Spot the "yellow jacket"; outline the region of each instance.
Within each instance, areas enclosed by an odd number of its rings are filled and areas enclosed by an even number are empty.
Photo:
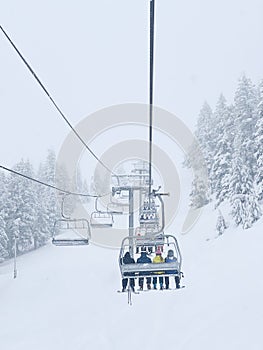
[[[153,260],[153,263],[158,264],[158,263],[162,263],[164,262],[164,258],[160,255],[156,255]],[[165,272],[163,272],[159,271],[161,272],[156,272],[156,274],[161,274]]]

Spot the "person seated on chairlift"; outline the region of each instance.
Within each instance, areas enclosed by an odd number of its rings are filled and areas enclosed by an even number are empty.
[[[124,264],[134,264],[135,262],[135,260],[131,257],[129,252],[126,252],[123,258],[122,259],[121,263]],[[128,278],[124,278],[123,280],[122,278],[122,292],[125,292],[128,284]],[[130,286],[132,291],[134,292],[135,291],[134,288],[135,285],[134,278],[130,278],[129,281]]]
[[[152,263],[151,259],[147,256],[146,248],[144,247],[142,247],[141,250],[141,256],[137,259],[137,263],[139,264]],[[151,290],[151,277],[146,277],[146,279],[147,289]],[[139,280],[139,286],[140,290],[143,290],[144,277],[140,277]],[[141,272],[140,275],[147,275],[147,272]]]
[[[159,247],[156,251],[156,255],[153,260],[153,263],[156,264],[162,263],[164,262],[164,258],[162,257],[162,253],[160,248]],[[160,290],[163,290],[163,277],[161,276],[160,275],[159,280]],[[157,289],[157,277],[153,277],[153,288],[156,289]],[[155,274],[161,274],[164,272],[155,272]]]
[[[165,262],[168,263],[172,263],[177,262],[177,258],[174,255],[174,251],[172,250],[168,250],[167,257],[165,258]],[[175,278],[176,288],[180,288],[180,280],[179,276],[175,276]],[[166,289],[169,289],[169,277],[167,276],[166,275],[165,280]],[[178,272],[175,270],[173,271],[166,271],[167,274],[171,274],[176,273]]]

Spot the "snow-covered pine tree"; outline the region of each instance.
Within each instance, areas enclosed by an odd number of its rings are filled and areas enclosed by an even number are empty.
[[[7,231],[9,242],[10,255],[13,256],[14,240],[14,235],[18,235],[17,247],[20,254],[30,250],[33,248],[33,242],[34,226],[36,219],[36,195],[34,183],[29,180],[23,178],[16,175],[11,175],[9,180],[8,187],[9,194],[8,203],[8,210],[6,222]],[[34,178],[32,165],[27,161],[22,160],[13,168],[18,172]]]
[[[190,194],[190,206],[194,208],[200,208],[207,204],[208,204],[209,200],[207,195],[208,191],[208,186],[206,178],[201,175],[196,173],[196,175],[192,183],[192,190]]]
[[[213,115],[211,107],[205,102],[199,114],[199,117],[197,123],[197,130],[195,134],[196,138],[193,143],[189,151],[184,164],[189,167],[192,167],[195,173],[195,177],[192,183],[192,190],[190,194],[191,206],[195,208],[201,207],[209,202],[210,198],[211,188],[210,190],[209,175],[211,170],[212,164],[212,156],[214,148],[213,131],[212,124],[213,126]]]
[[[73,180],[69,177],[66,167],[62,165],[60,165],[56,170],[56,184],[58,187],[67,191],[73,192],[77,192],[76,188],[73,184]],[[68,195],[65,197],[64,204],[64,211],[65,215],[70,217],[74,210],[77,202],[78,201],[78,197],[73,195]]]
[[[50,228],[48,204],[46,194],[46,187],[37,183],[35,186],[37,202],[36,203],[36,220],[34,226],[33,236],[34,242],[34,248],[36,249],[41,246],[45,245],[51,236]],[[43,173],[43,168],[42,164],[40,164],[37,177],[40,180]]]
[[[220,210],[219,210],[216,226],[216,230],[218,234],[218,235],[222,235],[227,227],[225,221],[225,220]]]
[[[60,216],[60,210],[57,191],[51,188],[42,186],[41,191],[42,197],[43,215],[41,219],[43,224],[45,228],[45,231],[48,230],[50,238],[53,232],[54,224],[55,220]],[[44,182],[53,186],[57,184],[55,183],[56,161],[56,156],[54,150],[48,150],[47,158],[43,164],[39,168],[38,174],[38,178]]]
[[[252,177],[254,178],[256,171],[257,166],[255,157],[256,147],[254,138],[255,134],[255,127],[258,119],[256,111],[257,101],[258,94],[255,88],[250,79],[249,79],[244,75],[240,78],[234,100],[235,104],[234,105],[235,133],[238,133],[240,139],[239,143],[239,147],[241,147],[241,150],[243,162],[251,171]]]
[[[205,102],[200,111],[198,120],[197,121],[197,126],[196,137],[202,152],[206,165],[209,178],[210,175],[215,146],[214,124],[214,120],[213,113],[211,108],[207,102]]]
[[[84,181],[80,170],[78,170],[77,175],[77,192],[85,194],[88,194],[90,191],[88,186],[87,181],[85,178]],[[88,197],[81,197],[80,200],[85,204],[89,203],[90,201],[90,197],[86,196]]]
[[[0,263],[4,261],[8,256],[8,238],[6,234],[6,230],[4,218],[3,217],[1,212],[0,214]]]
[[[258,119],[255,130],[255,156],[257,163],[257,168],[255,178],[255,180],[257,188],[257,193],[260,200],[263,200],[263,80],[259,85],[259,102],[257,107],[257,111]]]
[[[9,254],[8,251],[8,238],[6,232],[6,227],[5,220],[7,213],[6,202],[7,204],[7,187],[6,189],[7,184],[7,180],[3,172],[1,170],[0,173],[0,262],[1,262],[7,258]]]
[[[229,184],[231,169],[233,150],[234,126],[234,122],[232,110],[233,108],[227,106],[226,101],[223,95],[221,95],[217,104],[215,112],[215,116],[216,126],[215,128],[216,134],[215,138],[216,142],[215,151],[210,174],[212,191],[215,193],[216,201],[215,207],[219,206],[225,199],[229,198]]]
[[[258,120],[256,111],[257,99],[257,93],[251,81],[244,76],[239,81],[238,88],[235,95],[235,104],[234,108],[235,116],[235,130],[234,149],[235,149],[232,172],[230,183],[230,200],[232,207],[232,214],[237,225],[241,224],[243,228],[249,228],[260,217],[261,212],[254,186],[254,178],[257,171],[257,166],[255,154],[255,150],[256,146],[255,141],[255,128]]]
[[[235,151],[232,172],[230,180],[230,202],[232,207],[232,211],[231,213],[235,221],[236,225],[241,225],[245,229],[250,228],[255,221],[259,219],[261,212],[257,199],[257,197],[254,189],[252,173],[251,169],[247,167],[243,157],[242,158],[241,135],[237,134],[234,145],[235,147]]]

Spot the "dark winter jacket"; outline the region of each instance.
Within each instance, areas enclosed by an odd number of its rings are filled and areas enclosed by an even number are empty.
[[[129,252],[126,252],[122,260],[122,263],[125,264],[134,264],[135,262],[135,260],[131,257]]]
[[[129,252],[126,252],[124,256],[121,260],[121,264],[134,264],[135,262],[135,260],[131,257]],[[124,276],[126,276],[130,275],[131,276],[135,274],[133,273],[124,273]],[[123,287],[126,288],[126,287],[127,286]]]
[[[147,258],[147,253],[145,252],[141,252],[141,256],[137,259],[137,263],[152,263],[151,259],[148,257]]]

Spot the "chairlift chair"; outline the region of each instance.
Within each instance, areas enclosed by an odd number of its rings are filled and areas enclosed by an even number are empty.
[[[113,195],[112,200],[111,198],[111,203],[122,206],[129,206],[129,195],[128,191],[124,191],[120,190],[121,191],[116,191]]]
[[[123,258],[126,252],[129,251],[135,260],[136,261],[139,256],[136,252],[137,243],[137,236],[128,236],[123,239],[120,251],[119,258],[119,264],[121,276],[123,278],[131,277],[133,278],[137,278],[141,276],[146,277],[163,276],[178,277],[180,281],[182,273],[181,272],[182,258],[178,243],[176,238],[173,235],[165,234],[163,236],[162,249],[162,253],[164,258],[170,249],[174,251],[174,256],[176,257],[176,261],[169,263],[161,263],[157,264],[149,263],[141,264],[137,263],[133,264],[122,264]],[[155,241],[154,250],[153,252],[157,251],[160,247],[157,241]]]
[[[75,219],[63,218],[55,221],[53,229],[52,243],[57,246],[73,246],[88,245],[91,235],[90,230],[90,226],[88,220],[84,219]]]
[[[113,214],[109,212],[97,211],[96,211],[91,214],[90,223],[91,227],[98,228],[103,228],[112,227],[114,222],[113,218]]]
[[[139,221],[141,226],[150,225],[159,225],[159,217],[157,211],[157,207],[155,204],[155,202],[151,201],[153,202],[144,202],[144,204],[140,211]]]
[[[124,210],[123,206],[117,203],[110,201],[112,202],[108,203],[107,208],[107,212],[112,214],[113,215],[123,215],[125,210]]]
[[[95,211],[91,213],[90,222],[91,227],[96,228],[107,228],[112,227],[114,222],[113,215],[111,212],[106,211],[102,211],[98,209],[98,198],[97,196],[95,203]]]

